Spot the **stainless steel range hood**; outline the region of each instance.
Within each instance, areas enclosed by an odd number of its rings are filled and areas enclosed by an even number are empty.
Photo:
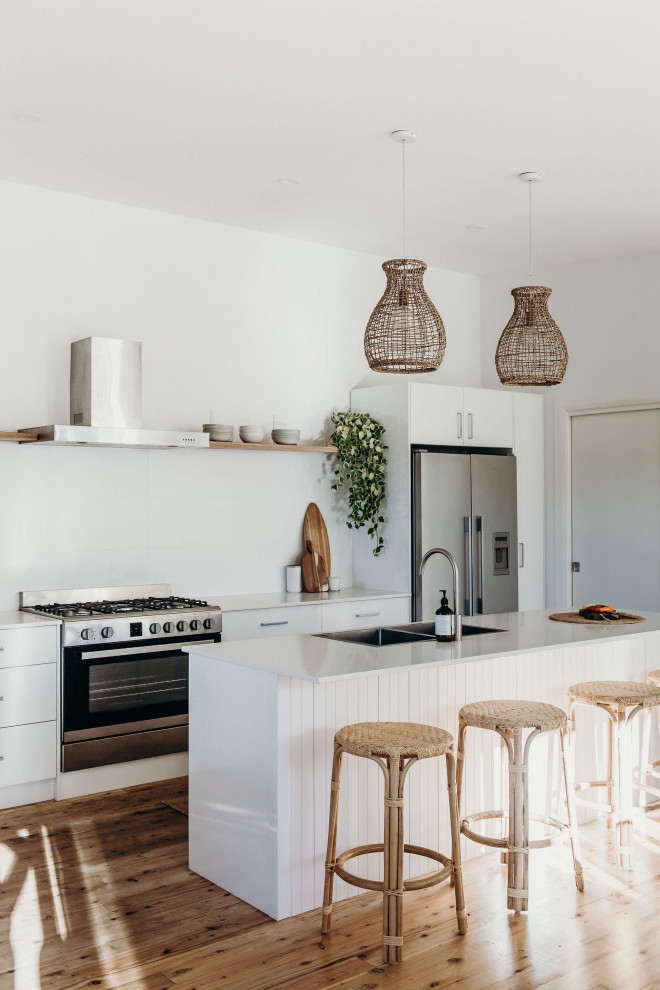
[[[209,435],[203,432],[142,429],[142,342],[109,338],[89,337],[71,344],[70,425],[52,425],[22,429],[18,432],[37,434],[39,442],[61,445],[70,444],[101,446],[158,448],[173,447],[209,447]]]

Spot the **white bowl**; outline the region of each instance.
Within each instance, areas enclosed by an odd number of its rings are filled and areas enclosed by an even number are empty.
[[[299,442],[300,436],[300,430],[273,429],[271,432],[271,436],[274,443],[282,445],[295,445]]]
[[[244,425],[239,427],[239,435],[242,441],[246,443],[258,443],[263,441],[265,434],[264,428],[260,426],[250,425]]]

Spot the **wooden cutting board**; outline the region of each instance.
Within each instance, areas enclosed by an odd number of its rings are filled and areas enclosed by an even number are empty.
[[[307,592],[316,592],[327,591],[329,586],[327,573],[323,559],[313,548],[310,540],[306,540],[306,548],[301,561],[301,565],[303,585]]]
[[[303,523],[303,547],[307,546],[307,541],[311,542],[312,548],[323,560],[326,576],[331,575],[331,555],[327,529],[322,515],[316,503],[310,503],[306,511]]]

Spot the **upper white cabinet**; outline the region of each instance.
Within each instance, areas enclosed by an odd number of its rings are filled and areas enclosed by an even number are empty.
[[[464,444],[471,446],[512,448],[514,433],[513,410],[513,394],[509,392],[471,388],[465,388],[463,392],[464,410]]]
[[[493,447],[512,447],[514,431],[513,412],[513,394],[502,391],[410,383],[410,442],[416,444]]]

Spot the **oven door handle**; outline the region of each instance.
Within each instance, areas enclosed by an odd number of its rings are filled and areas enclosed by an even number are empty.
[[[217,642],[211,637],[190,642],[181,643],[169,641],[164,641],[157,645],[141,645],[137,644],[133,647],[124,647],[113,650],[106,650],[81,652],[81,660],[96,659],[108,659],[137,658],[154,653],[169,652],[175,651],[179,652],[191,649],[198,645]]]

